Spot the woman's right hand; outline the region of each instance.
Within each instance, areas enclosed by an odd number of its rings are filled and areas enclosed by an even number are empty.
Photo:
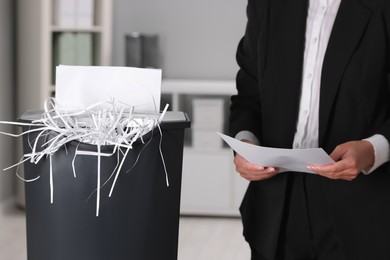
[[[260,165],[251,163],[237,153],[236,154],[234,158],[234,163],[236,167],[236,171],[240,174],[240,176],[248,180],[249,181],[257,181],[264,180],[270,178],[274,176],[278,173],[278,170],[274,167],[264,167]],[[249,143],[251,142],[245,141]]]

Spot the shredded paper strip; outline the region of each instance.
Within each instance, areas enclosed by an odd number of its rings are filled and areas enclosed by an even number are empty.
[[[54,193],[52,157],[58,150],[70,142],[75,141],[96,146],[96,151],[84,150],[77,147],[75,153],[72,164],[74,177],[77,177],[76,169],[74,163],[77,156],[96,156],[98,161],[97,165],[96,204],[96,216],[99,216],[100,196],[100,190],[109,180],[101,184],[101,157],[117,156],[117,164],[109,179],[114,178],[109,195],[110,198],[115,188],[117,180],[127,156],[135,141],[140,140],[145,145],[143,138],[147,133],[152,132],[157,128],[161,136],[159,150],[164,168],[166,180],[166,185],[169,186],[168,174],[166,168],[161,148],[162,134],[160,124],[168,107],[168,104],[162,113],[146,114],[134,113],[134,107],[123,103],[113,101],[97,103],[83,109],[70,111],[57,108],[54,98],[50,98],[45,101],[44,108],[41,119],[32,121],[31,123],[0,121],[1,124],[6,124],[22,126],[26,126],[30,129],[18,134],[0,132],[2,134],[15,137],[36,133],[37,137],[29,143],[31,149],[31,153],[25,153],[20,162],[3,170],[7,170],[16,167],[28,161],[37,165],[42,158],[49,158],[50,168],[50,195],[51,203],[54,202]],[[101,152],[101,146],[109,145],[113,147],[112,152],[108,153]],[[30,180],[24,179],[18,175],[17,176],[27,182],[36,181],[40,176]],[[119,160],[119,154],[123,154],[123,158]],[[130,170],[134,167],[138,160],[138,157],[136,161]]]

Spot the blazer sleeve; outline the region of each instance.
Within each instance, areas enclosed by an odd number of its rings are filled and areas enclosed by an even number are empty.
[[[386,20],[387,44],[387,82],[389,94],[390,96],[390,4],[388,1],[385,10],[385,14],[384,16]],[[390,143],[390,141],[389,136],[387,136],[387,137]]]
[[[386,5],[384,9],[384,14],[383,16],[385,20],[386,25],[387,47],[387,62],[386,75],[388,94],[388,101],[390,104],[390,3],[387,1]],[[388,141],[390,144],[390,110],[389,112],[387,121],[384,126],[380,129],[379,134],[382,134]]]
[[[260,136],[261,122],[261,106],[259,90],[259,52],[258,45],[259,37],[264,27],[260,21],[264,15],[265,11],[264,0],[248,0],[247,9],[247,23],[245,33],[238,46],[236,54],[236,59],[239,66],[239,70],[236,77],[237,94],[231,97],[229,124],[230,135],[234,136],[239,132],[243,130],[250,131],[258,137]]]

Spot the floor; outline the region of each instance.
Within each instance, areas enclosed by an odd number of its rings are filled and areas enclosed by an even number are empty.
[[[213,218],[181,217],[180,222],[178,260],[243,260],[250,259],[250,254],[249,249],[242,236],[242,228],[240,220],[236,218]],[[25,221],[25,217],[23,211],[14,209],[2,215],[0,213],[0,260],[26,260]]]

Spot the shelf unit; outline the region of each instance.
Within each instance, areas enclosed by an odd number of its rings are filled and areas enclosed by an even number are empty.
[[[181,203],[181,215],[188,215],[229,216],[239,216],[238,209],[248,184],[249,183],[238,175],[234,169],[232,150],[224,145],[220,147],[193,147],[192,140],[192,128],[186,130],[185,137],[185,143],[183,159],[183,169]],[[193,105],[192,101],[197,98],[218,98],[224,100],[223,132],[227,132],[227,121],[230,96],[236,92],[234,81],[191,80],[179,80],[165,79],[162,83],[162,97],[161,106],[164,107],[166,103],[169,103],[172,111],[184,111],[189,115],[190,119],[193,118]],[[219,138],[217,134],[214,135],[209,138]]]
[[[54,41],[56,35],[67,32],[76,33],[92,33],[93,61],[93,65],[110,65],[111,61],[112,0],[94,0],[93,26],[84,28],[76,27],[61,27],[54,23],[54,16],[55,0],[18,0],[17,9],[18,20],[17,24],[18,54],[18,76],[17,113],[21,114],[28,109],[42,109],[45,98],[53,95],[55,91],[55,87],[53,83],[53,68],[56,66],[53,63]]]
[[[67,32],[78,33],[89,33],[93,34],[92,40],[93,48],[93,65],[102,65],[109,66],[111,62],[112,20],[112,0],[93,0],[93,26],[88,28],[72,27],[62,27],[55,24],[54,14],[55,0],[18,0],[17,3],[17,108],[17,115],[22,115],[26,110],[33,109],[42,109],[45,99],[55,94],[55,87],[53,83],[53,69],[55,65],[53,64],[54,40],[55,35]],[[24,205],[24,183],[20,181],[17,187],[17,203],[22,206]],[[17,154],[17,158],[22,155],[22,145],[18,143]]]

